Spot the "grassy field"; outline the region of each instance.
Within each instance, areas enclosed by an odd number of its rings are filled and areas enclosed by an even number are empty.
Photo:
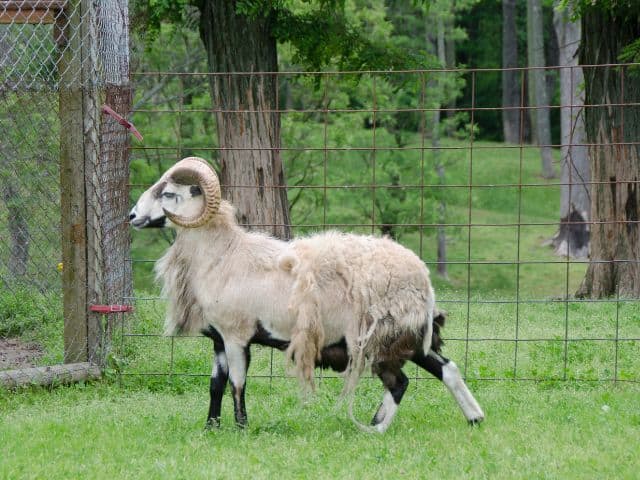
[[[207,410],[211,347],[207,338],[160,338],[165,308],[152,277],[151,266],[170,240],[166,232],[135,232],[134,239],[136,313],[117,329],[104,381],[46,390],[0,391],[0,478],[226,478],[233,474],[256,478],[467,478],[638,478],[637,440],[640,436],[640,303],[629,299],[609,299],[593,304],[571,298],[584,274],[585,264],[559,260],[543,242],[554,235],[559,189],[538,178],[539,158],[536,149],[515,149],[480,141],[473,152],[452,141],[445,157],[447,168],[447,247],[450,264],[448,280],[434,276],[439,303],[448,311],[445,354],[457,362],[488,417],[480,428],[469,428],[445,388],[410,365],[405,371],[413,379],[394,424],[384,436],[363,434],[349,421],[344,406],[335,406],[342,380],[325,374],[314,397],[301,401],[295,380],[287,378],[281,354],[262,349],[254,349],[247,398],[249,429],[239,432],[232,424],[231,398],[225,396],[222,428],[212,432],[202,431]],[[298,235],[328,226],[370,234],[375,198],[384,200],[374,216],[398,223],[398,240],[418,252],[435,271],[435,228],[402,226],[436,222],[430,214],[438,200],[434,189],[406,188],[403,195],[361,187],[371,183],[371,158],[351,152],[336,152],[327,158],[327,186],[349,185],[354,188],[328,188],[326,198],[316,196],[323,189],[307,189],[292,212]],[[41,364],[54,363],[62,359],[62,322],[59,303],[40,300],[37,293],[23,291],[0,296],[0,335],[17,335],[45,346]],[[420,154],[407,150],[401,160],[381,151],[376,158],[379,184],[389,183],[384,176],[388,165],[398,165],[402,183],[415,185],[422,176]],[[365,422],[373,414],[382,393],[379,381],[366,378],[358,389],[356,415]],[[323,152],[316,152],[316,175],[306,183],[322,187]],[[436,182],[430,173],[426,183]]]
[[[640,356],[640,305],[636,302],[611,302],[594,303],[552,303],[544,304],[476,303],[469,305],[468,320],[466,303],[443,303],[449,314],[444,334],[446,343],[445,354],[457,362],[469,379],[514,379],[561,380],[566,379],[590,381],[611,380],[639,380]],[[211,341],[202,337],[165,338],[158,335],[162,330],[164,312],[163,303],[153,300],[139,303],[136,311],[123,335],[117,331],[114,348],[115,370],[126,375],[149,375],[137,381],[147,385],[151,383],[166,383],[168,375],[208,375],[210,371]],[[268,349],[254,348],[251,373],[260,376],[285,375],[283,356]]]
[[[0,445],[0,478],[81,478],[110,479],[169,478],[173,479],[226,478],[239,475],[243,478],[356,478],[529,478],[638,478],[637,440],[640,434],[639,388],[638,384],[569,384],[494,382],[478,382],[470,385],[487,413],[487,421],[479,427],[469,427],[440,383],[426,381],[410,387],[392,428],[384,435],[363,434],[348,421],[344,408],[334,408],[340,382],[324,380],[313,400],[301,404],[294,380],[252,380],[249,387],[248,408],[251,424],[245,432],[234,428],[229,397],[223,405],[224,422],[219,431],[206,432],[202,429],[207,407],[204,380],[185,390],[166,387],[156,392],[130,386],[122,389],[113,384],[81,385],[57,389],[51,392],[33,391],[0,395]],[[359,390],[357,416],[368,419],[379,398],[378,384],[366,381]]]

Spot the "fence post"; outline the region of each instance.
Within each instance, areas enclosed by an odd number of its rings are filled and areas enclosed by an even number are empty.
[[[96,231],[100,243],[96,245],[96,259],[99,263],[96,290],[99,295],[92,303],[114,304],[127,303],[122,297],[131,295],[131,265],[129,261],[130,235],[128,222],[129,200],[129,152],[130,132],[111,116],[102,114],[97,124],[100,129],[99,150],[95,171],[95,183],[92,189],[96,200]],[[126,119],[131,109],[131,93],[129,69],[128,0],[103,0],[96,6],[97,54],[101,80],[98,92],[101,103],[106,105]],[[95,345],[101,349],[97,354],[101,364],[109,353],[112,324],[118,316],[108,316],[90,313],[89,332],[91,338],[93,329],[101,342]]]
[[[122,294],[131,291],[131,272],[126,260],[129,250],[129,235],[126,220],[128,205],[128,132],[114,121],[102,118],[100,111],[103,102],[113,102],[115,110],[126,117],[130,108],[127,0],[112,0],[98,4],[88,0],[72,0],[66,5],[69,18],[62,40],[60,63],[60,96],[59,111],[61,127],[61,192],[65,363],[88,361],[102,366],[110,348],[110,321],[101,314],[89,311],[90,304],[120,303]],[[126,52],[120,56],[120,71],[115,76],[110,65],[116,44]],[[124,8],[114,8],[114,1]]]
[[[87,222],[85,182],[84,121],[83,109],[84,95],[82,78],[78,78],[82,69],[83,58],[82,45],[82,35],[78,34],[81,28],[82,14],[80,0],[72,0],[67,4],[68,20],[59,45],[61,56],[59,63],[60,80],[59,89],[61,214],[63,277],[64,337],[64,363],[74,363],[88,360],[87,304],[87,235],[86,226]]]
[[[109,338],[104,338],[104,330],[102,324],[102,316],[89,311],[89,305],[103,302],[103,256],[101,219],[102,213],[100,174],[100,107],[103,97],[104,82],[101,77],[97,26],[98,20],[94,6],[99,4],[90,0],[81,0],[82,12],[80,25],[83,41],[81,46],[83,61],[81,68],[83,99],[84,179],[86,214],[86,265],[87,269],[86,302],[87,361],[102,365],[104,358],[103,353]]]

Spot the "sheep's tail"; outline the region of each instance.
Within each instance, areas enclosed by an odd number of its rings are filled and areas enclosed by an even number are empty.
[[[364,424],[358,420],[355,416],[353,412],[353,407],[354,403],[355,395],[352,394],[348,401],[348,412],[350,420],[362,431],[366,433],[380,433],[376,428],[366,424]]]
[[[434,318],[432,308],[427,313],[425,323],[423,329],[423,337],[422,348],[424,356],[428,355],[432,345],[434,329],[433,322]]]
[[[429,284],[426,305],[426,314],[425,323],[423,327],[423,340],[422,347],[424,356],[428,354],[432,346],[434,330],[435,295],[432,287]],[[439,327],[435,331],[439,333]]]
[[[357,420],[354,414],[353,410],[355,399],[355,391],[366,365],[366,361],[365,350],[370,340],[374,334],[378,325],[378,320],[374,319],[365,331],[366,323],[364,320],[361,325],[361,333],[358,338],[350,358],[345,374],[344,386],[341,395],[341,399],[347,401],[349,419],[362,431],[368,433],[377,433],[376,429]]]
[[[287,359],[294,364],[298,378],[302,386],[314,391],[315,387],[314,378],[314,370],[316,365],[316,361],[320,359],[321,349],[324,342],[325,335],[323,326],[319,319],[316,302],[305,302],[297,307],[297,322],[294,328],[289,346],[286,352]]]

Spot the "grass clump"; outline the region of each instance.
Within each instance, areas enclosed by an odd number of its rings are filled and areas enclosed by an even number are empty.
[[[62,300],[60,296],[46,294],[30,286],[17,285],[13,290],[0,291],[0,337],[18,337],[25,341],[37,343],[44,348],[45,354],[40,360],[41,364],[61,363],[63,350],[63,327]]]

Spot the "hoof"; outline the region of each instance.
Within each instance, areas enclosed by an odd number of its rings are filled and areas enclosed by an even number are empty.
[[[204,430],[206,431],[210,431],[221,428],[220,427],[220,419],[218,418],[209,418],[206,423]]]
[[[479,417],[472,419],[468,420],[468,424],[473,427],[474,426],[480,425],[480,423],[482,423],[484,419],[484,417]]]

